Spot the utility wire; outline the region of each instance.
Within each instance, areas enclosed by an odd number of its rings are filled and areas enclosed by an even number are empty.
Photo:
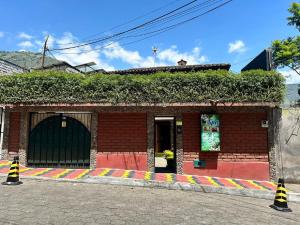
[[[174,24],[170,26],[166,27],[156,30],[150,32],[145,34],[140,34],[133,37],[135,37],[144,36],[150,34],[154,34],[150,36],[142,39],[140,40],[144,40],[146,39],[157,35],[168,31],[177,27],[184,24],[199,18],[200,17],[205,15],[233,1],[234,0],[229,0],[225,2],[200,14],[193,17],[180,22]],[[51,50],[56,51],[67,50],[72,49],[88,45],[87,43],[79,46],[74,46],[67,48],[57,49],[53,49]],[[100,46],[100,48],[96,48],[89,50],[85,51],[88,52],[89,52],[102,49],[103,47],[104,46]],[[79,54],[77,53],[63,53],[63,52],[60,54]],[[129,42],[131,43],[129,44],[134,43],[140,41],[139,39],[138,41]]]
[[[155,23],[157,23],[161,21],[156,21],[154,24],[149,25],[147,25],[151,27],[146,29],[144,28],[141,28],[140,30],[133,31],[130,33],[135,33],[140,31],[142,29],[144,30],[144,31],[153,29],[153,28],[161,26],[161,25],[172,21],[177,19],[188,15],[197,11],[199,11],[199,7],[200,6],[202,6],[201,8],[200,9],[203,9],[214,5],[219,2],[221,2],[224,0],[209,0],[201,4],[197,5],[185,10],[185,11],[172,15],[171,15],[168,17],[162,19],[166,21],[165,22],[157,25]],[[112,37],[110,41],[118,41],[127,38],[132,38],[136,37],[145,36],[149,34],[157,33],[158,31],[160,34],[162,29],[158,29],[160,30],[155,30],[150,32],[141,34],[137,33],[136,35],[132,35],[120,37],[116,40]],[[107,41],[106,38],[103,40],[98,40],[98,43]],[[203,6],[202,5],[212,2],[214,2],[212,4],[204,6]],[[191,11],[192,8],[198,8],[198,9],[194,10]],[[54,50],[52,51],[60,51],[58,50],[52,49]],[[169,27],[166,27],[166,29],[169,29]],[[67,53],[62,53],[65,54],[69,54]],[[88,50],[88,52],[90,51],[92,50]],[[176,15],[178,14],[179,16]]]
[[[136,30],[154,22],[169,15],[173,14],[173,13],[182,9],[198,1],[199,0],[193,0],[177,8],[162,15],[144,23],[136,26],[127,30],[111,35],[103,38],[85,43],[78,45],[63,48],[51,49],[54,50],[66,50],[81,47],[88,45],[94,44],[99,42],[102,41],[110,39],[114,37],[118,37],[119,36]],[[233,0],[229,0],[231,1]]]
[[[159,11],[170,6],[177,2],[178,2],[183,0],[175,0],[162,6],[144,14],[136,17],[125,22],[121,24],[114,26],[111,28],[105,31],[100,32],[86,37],[80,42],[87,42],[94,39],[92,39],[92,38],[102,34],[104,34],[111,31],[115,30],[118,28],[122,27],[140,19]],[[61,46],[72,45],[70,44],[80,43],[79,41],[75,41],[73,42],[61,44],[59,45]]]
[[[151,34],[158,33],[158,34],[163,33],[162,31],[166,30],[170,30],[174,25],[171,26],[165,27],[161,29],[155,30],[150,32],[132,35],[122,36],[115,40],[113,37],[111,41],[119,41],[123,39],[130,38],[134,38],[144,36],[151,35],[150,37],[156,36]],[[209,0],[204,3],[213,2],[215,3],[208,5],[207,5],[200,8],[200,9],[203,9],[214,5],[218,2],[222,2],[224,0]],[[99,48],[94,48],[94,50],[91,50],[81,51],[81,53],[84,53],[96,50],[104,49],[103,48],[111,45],[113,43],[108,43],[110,44],[105,44]],[[198,9],[191,12],[186,13],[179,16],[182,17],[188,15],[194,12],[194,11],[198,11],[200,10]],[[153,28],[161,26],[161,24],[158,25],[160,26],[152,26],[152,28],[144,29],[144,31],[153,29]],[[164,24],[166,23],[174,20],[178,18],[172,18],[168,21],[163,23]],[[63,54],[78,54],[76,53],[60,53]],[[58,50],[53,49],[53,51],[57,52]],[[199,6],[199,5],[196,6],[197,7],[199,8]],[[194,7],[191,8],[195,8],[195,6]],[[190,9],[185,10],[186,11]],[[132,43],[134,42],[129,42]],[[143,39],[144,41],[144,38]]]
[[[154,21],[145,26],[149,28],[145,29],[146,28],[142,27],[140,29],[132,31],[130,32],[133,33],[138,32],[143,29],[146,30],[150,30],[153,28],[157,27],[156,24],[159,23],[158,26],[162,26],[161,25],[172,21],[177,19],[188,15],[197,11],[199,11],[199,7],[202,6],[200,9],[203,9],[214,5],[219,2],[221,2],[224,0],[208,0],[204,2],[195,6],[193,6],[183,11],[171,14],[172,15],[165,16],[162,18]],[[112,39],[114,38],[113,35],[112,36],[101,38],[103,39],[96,39],[97,43],[106,41],[108,39]],[[136,37],[134,36],[126,36],[126,38],[131,37]],[[154,31],[150,33],[153,33],[158,31]],[[160,23],[163,21],[165,21],[164,23]],[[140,35],[142,36],[146,35],[144,34]],[[159,29],[158,33],[160,31]],[[208,4],[211,3],[210,5]]]

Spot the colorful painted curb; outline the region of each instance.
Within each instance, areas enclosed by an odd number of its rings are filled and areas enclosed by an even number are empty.
[[[20,166],[20,175],[23,176],[37,177],[60,178],[76,180],[89,176],[100,177],[110,177],[129,178],[148,181],[156,181],[172,183],[179,182],[193,184],[208,185],[218,187],[225,187],[241,189],[251,189],[269,191],[276,191],[277,184],[272,182],[266,181],[258,181],[241,179],[225,178],[211,177],[205,176],[185,175],[165,173],[155,173],[144,171],[128,170],[116,169],[102,168],[98,168],[93,170],[87,169],[75,169],[53,168],[31,168]],[[9,170],[11,163],[12,162],[8,161],[0,160],[0,173],[7,174]]]

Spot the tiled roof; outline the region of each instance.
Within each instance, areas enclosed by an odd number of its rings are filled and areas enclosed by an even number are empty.
[[[6,60],[0,59],[0,74],[10,74],[19,73],[28,72],[28,70],[17,65]]]
[[[189,72],[194,71],[213,70],[229,70],[231,65],[229,64],[200,64],[198,65],[175,66],[169,66],[157,67],[137,68],[122,70],[120,70],[105,72],[107,74],[122,74],[120,75],[127,74],[150,74],[158,72]],[[100,71],[97,70],[96,72],[104,72],[102,71],[104,70]]]

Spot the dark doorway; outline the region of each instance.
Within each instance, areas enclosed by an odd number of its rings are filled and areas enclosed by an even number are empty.
[[[155,120],[155,172],[160,173],[176,173],[176,161],[175,130],[175,123],[174,125],[175,119],[172,117],[156,117]]]
[[[51,115],[43,114],[44,118],[39,118],[39,114],[32,114],[30,123],[33,128],[30,128],[28,152],[28,165],[38,167],[58,167],[81,168],[88,168],[90,164],[90,154],[91,136],[90,132],[83,123],[76,119],[62,114],[58,115]]]

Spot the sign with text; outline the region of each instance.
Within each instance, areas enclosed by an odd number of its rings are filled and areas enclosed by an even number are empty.
[[[202,114],[201,117],[201,151],[220,151],[220,119],[219,115],[215,114]]]

